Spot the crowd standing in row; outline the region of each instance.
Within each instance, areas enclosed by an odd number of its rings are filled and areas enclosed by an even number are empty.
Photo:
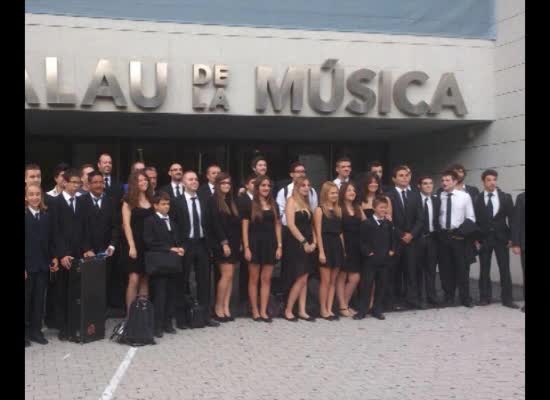
[[[42,332],[42,319],[46,308],[46,326],[59,330],[58,339],[67,341],[67,296],[68,274],[74,260],[104,253],[108,258],[109,296],[116,285],[118,265],[124,265],[127,274],[126,307],[139,295],[148,296],[150,288],[155,309],[155,336],[176,332],[172,324],[174,317],[178,328],[185,329],[185,321],[179,311],[191,295],[190,276],[194,268],[198,303],[209,311],[207,327],[234,320],[229,307],[235,269],[240,264],[240,294],[248,297],[252,320],[271,323],[273,317],[268,311],[274,265],[280,261],[285,303],[282,317],[289,321],[315,321],[315,316],[308,312],[308,282],[310,275],[319,273],[318,317],[332,321],[344,316],[362,320],[370,311],[375,318],[385,319],[384,311],[454,305],[457,287],[462,306],[473,307],[469,286],[470,265],[478,253],[480,260],[479,305],[488,305],[492,300],[490,274],[492,253],[495,253],[500,274],[502,305],[512,308],[519,307],[513,302],[509,249],[521,257],[522,269],[525,264],[525,192],[518,195],[514,208],[511,196],[497,188],[498,173],[490,168],[481,174],[482,191],[464,184],[465,170],[460,164],[452,166],[441,174],[441,188],[435,193],[433,177],[421,175],[411,187],[412,170],[406,165],[394,167],[391,186],[382,186],[382,165],[377,162],[371,164],[368,172],[351,181],[352,163],[345,156],[336,162],[337,179],[323,183],[318,195],[307,176],[304,164],[295,161],[289,168],[290,180],[276,185],[267,175],[267,161],[260,156],[251,161],[252,173],[241,188],[217,165],[210,165],[206,172],[207,182],[200,186],[198,174],[175,163],[169,167],[170,184],[157,188],[158,171],[138,161],[132,165],[128,183],[123,185],[113,179],[111,155],[101,154],[96,165],[86,164],[77,170],[61,163],[54,171],[55,187],[44,195],[41,186],[41,171],[38,165],[30,164],[25,167],[25,213],[26,347],[31,341],[47,344]],[[182,273],[149,277],[146,271],[145,255],[147,251],[173,252],[182,258]],[[216,264],[216,294],[214,300],[210,294],[211,260]],[[438,264],[444,298],[439,300],[436,291],[436,272]],[[357,292],[356,310],[349,305]]]

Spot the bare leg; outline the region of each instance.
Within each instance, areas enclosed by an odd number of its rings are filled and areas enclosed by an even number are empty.
[[[334,313],[332,311],[335,293],[336,287],[336,279],[338,275],[339,271],[339,268],[335,268],[330,271],[330,279],[327,300],[327,307],[328,311],[331,316],[334,316]]]
[[[293,313],[294,306],[303,289],[304,281],[304,277],[306,283],[308,274],[304,274],[298,278],[294,283],[289,293],[287,304],[285,310],[285,318],[291,319],[295,317]]]
[[[327,300],[328,292],[330,281],[330,274],[331,270],[327,267],[320,267],[320,284],[319,291],[320,313],[321,317],[325,318],[331,315],[327,307]]]
[[[307,273],[304,277],[302,287],[300,291],[299,302],[299,316],[306,319],[310,317],[307,313],[306,310],[307,290],[307,286],[308,276]]]
[[[356,315],[356,311],[349,308],[349,302],[360,280],[360,273],[354,273],[348,273],[348,281],[345,287],[344,292],[345,299],[348,306],[348,308],[352,315]]]
[[[215,312],[216,316],[223,317],[224,313],[223,311],[224,307],[224,301],[227,288],[227,283],[228,267],[231,264],[219,263],[220,274],[220,278],[217,285]]]
[[[231,315],[229,306],[232,292],[233,278],[234,274],[235,266],[234,264],[226,264],[228,265],[227,272],[227,285],[224,296],[223,303],[224,314],[226,317],[230,317]]]
[[[337,274],[336,283],[336,295],[338,300],[339,308],[339,312],[341,316],[347,317],[351,317],[352,315],[348,309],[348,302],[346,299],[345,293],[346,281],[348,274],[347,272],[341,271]]]
[[[258,264],[249,264],[248,269],[249,267],[249,281],[248,285],[249,299],[253,318],[255,319],[259,317],[258,304],[258,284],[260,268]]]
[[[261,280],[260,293],[260,316],[263,318],[269,318],[267,311],[267,307],[269,299],[270,290],[272,274],[273,270],[273,265],[264,265],[262,267],[260,279]]]

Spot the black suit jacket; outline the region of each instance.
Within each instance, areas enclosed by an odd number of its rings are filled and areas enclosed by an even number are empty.
[[[114,179],[112,175],[110,177],[110,184],[109,188],[105,188],[105,193],[110,196],[114,201],[117,204],[121,204],[123,196],[124,196],[124,190],[122,184]]]
[[[54,241],[53,222],[49,213],[42,211],[40,212],[39,221],[35,219],[30,211],[26,208],[25,213],[25,270],[30,273],[33,272],[48,272],[50,263],[54,256]]]
[[[120,209],[114,201],[112,197],[105,193],[101,202],[101,206],[99,210],[96,209],[90,193],[88,193],[80,197],[86,212],[86,222],[87,232],[89,236],[90,245],[95,253],[104,251],[111,245],[118,249],[121,230],[121,220]]]
[[[210,197],[212,197],[212,193],[208,184],[209,183],[203,183],[199,188],[197,192],[197,194],[201,200],[207,202]]]
[[[186,242],[190,240],[191,222],[191,216],[192,210],[187,206],[188,205],[184,194],[181,198],[174,201],[175,207],[173,211],[171,206],[171,212],[180,230],[184,249],[186,246]],[[209,211],[206,202],[197,195],[200,206],[200,220],[205,239],[208,240],[209,232]]]
[[[181,234],[176,221],[170,219],[171,232],[169,231],[165,222],[155,213],[144,220],[144,230],[143,234],[146,250],[153,251],[168,252],[173,247],[178,247],[182,246]]]
[[[522,192],[517,196],[513,214],[513,218],[511,224],[511,234],[513,245],[518,246],[523,250],[525,250],[525,244],[526,246],[525,237],[525,192]]]
[[[409,191],[407,192],[408,204],[406,211],[401,200],[401,194],[395,187],[385,194],[390,198],[392,205],[392,220],[397,234],[402,237],[405,232],[410,232],[415,239],[422,233],[423,229],[422,201],[419,192]]]
[[[75,212],[70,208],[62,193],[51,202],[52,210],[52,216],[54,220],[54,241],[55,255],[60,259],[66,256],[71,256],[77,258],[81,258],[85,252],[91,250],[91,247],[86,225],[86,211],[84,203],[80,197],[75,197]]]
[[[510,227],[509,225],[511,221],[513,213],[513,202],[510,194],[503,192],[497,188],[497,194],[499,201],[499,209],[496,215],[493,217],[489,215],[485,201],[483,192],[478,196],[474,204],[474,210],[476,218],[476,222],[480,230],[479,234],[481,240],[485,239],[491,232],[495,233],[497,239],[502,242],[508,242],[511,238]]]
[[[238,210],[241,217],[241,218],[248,213],[250,213],[252,201],[246,192],[245,193],[239,194],[236,200]]]
[[[441,230],[440,222],[439,219],[441,207],[441,200],[438,196],[434,195],[431,195],[430,197],[432,201],[432,213],[433,211],[432,219],[434,230],[434,232],[437,232]],[[422,212],[424,212],[424,201],[422,197],[421,196]],[[423,218],[423,213],[422,215],[422,220]]]
[[[368,266],[379,266],[388,264],[392,258],[387,254],[391,249],[395,252],[398,239],[396,236],[394,225],[388,220],[384,220],[379,226],[373,216],[372,216],[361,222],[360,229],[360,246],[362,256]],[[375,254],[369,256],[371,252]]]
[[[210,225],[209,236],[211,248],[220,247],[221,242],[236,238],[230,238],[229,236],[233,231],[231,228],[231,222],[235,223],[240,220],[233,216],[219,211],[214,197],[212,195],[206,202],[208,210]]]

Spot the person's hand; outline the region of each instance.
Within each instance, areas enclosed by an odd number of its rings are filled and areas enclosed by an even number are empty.
[[[304,249],[307,254],[309,254],[313,252],[315,248],[315,245],[313,244],[307,243],[304,245]]]
[[[512,246],[512,251],[514,255],[520,255],[521,253],[521,248],[518,246]]]
[[[280,260],[282,256],[282,247],[277,247],[276,254],[276,260]]]
[[[477,239],[476,241],[475,239],[474,244],[477,250],[479,250],[481,248],[481,244]]]
[[[231,250],[228,244],[224,244],[223,247],[224,258],[225,257],[229,257],[231,254]]]
[[[395,252],[393,250],[389,250],[388,254],[390,257],[394,256]]]
[[[54,258],[50,266],[50,271],[53,272],[57,272],[59,269],[59,260],[58,262],[57,258]]]
[[[178,254],[179,254],[180,250],[180,248],[175,247],[171,247],[173,248],[170,248],[170,251],[175,253]]]
[[[91,250],[88,251],[83,254],[84,259],[85,258],[94,257],[95,255],[95,253]]]
[[[510,248],[512,247],[512,242],[510,239],[507,243],[507,247]]]
[[[239,195],[244,193],[245,192],[245,188],[243,188],[241,187],[238,192]]]
[[[25,281],[28,277],[27,272],[25,269]]]
[[[392,216],[390,215],[386,215],[386,217],[385,217],[388,221],[392,222]]]
[[[71,264],[74,257],[70,256],[66,256],[61,259],[61,263],[64,268],[68,270],[71,268]]]
[[[250,249],[251,248],[246,248],[244,254],[244,258],[245,256],[246,261],[251,262],[252,256]]]
[[[412,234],[407,232],[403,235],[402,240],[404,242],[407,244],[408,244],[412,241],[413,237]]]
[[[319,255],[319,261],[321,265],[322,263],[322,265],[326,264],[326,257],[324,253],[325,252],[320,252]]]
[[[130,246],[129,253],[129,257],[133,259],[136,259],[137,257],[137,252],[136,248],[132,246],[131,248]]]
[[[115,250],[113,246],[109,246],[106,251],[106,253],[107,257],[111,257],[114,253],[114,249]]]

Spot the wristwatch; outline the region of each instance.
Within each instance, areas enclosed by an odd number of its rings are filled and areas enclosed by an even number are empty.
[[[307,244],[308,243],[306,239],[303,239],[300,243],[303,245]]]

